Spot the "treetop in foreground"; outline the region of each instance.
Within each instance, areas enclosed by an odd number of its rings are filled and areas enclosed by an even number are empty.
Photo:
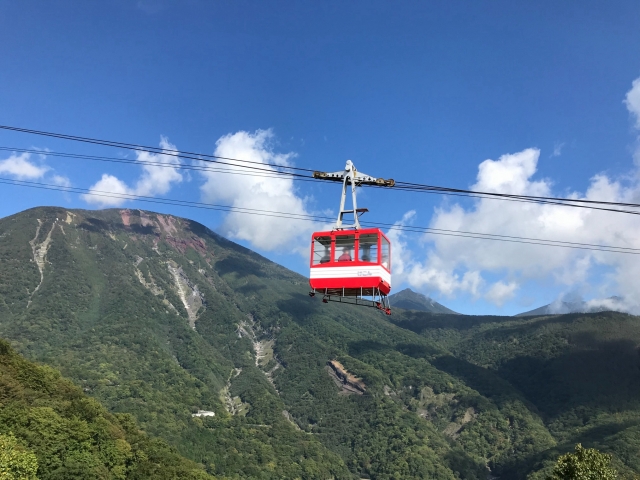
[[[559,457],[552,475],[548,480],[613,480],[618,478],[617,471],[611,467],[611,456],[600,452],[592,448],[585,448],[578,442],[573,453],[568,453]]]

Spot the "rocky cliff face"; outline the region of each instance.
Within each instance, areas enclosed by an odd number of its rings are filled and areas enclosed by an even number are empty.
[[[340,383],[345,392],[364,394],[366,391],[366,386],[362,380],[349,373],[340,362],[334,360],[327,362],[330,370]]]

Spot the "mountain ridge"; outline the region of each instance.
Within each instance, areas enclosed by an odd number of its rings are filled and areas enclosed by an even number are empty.
[[[544,305],[535,309],[514,315],[516,317],[540,315],[553,315],[575,313],[595,313],[607,311],[619,311],[623,312],[626,310],[621,306],[617,309],[612,309],[611,306],[622,303],[622,298],[617,296],[613,296],[606,299],[611,305],[591,305],[587,302],[581,299],[571,301],[557,300],[550,304]]]
[[[638,328],[627,316],[612,316],[606,338],[587,328],[591,317],[578,315],[528,320],[509,317],[480,317],[396,309],[389,318],[372,309],[328,304],[309,298],[306,278],[288,270],[188,219],[141,210],[119,209],[96,211],[50,207],[32,209],[0,220],[0,334],[29,359],[52,365],[113,412],[130,412],[149,435],[163,438],[183,455],[203,465],[210,475],[235,478],[486,478],[487,473],[512,479],[543,478],[557,453],[574,448],[569,441],[600,442],[602,448],[614,454],[623,479],[640,470],[628,453],[633,447],[634,429],[622,425],[637,419],[633,384],[640,383],[634,370],[628,369]],[[580,365],[610,357],[621,373],[614,387],[628,407],[620,420],[608,413],[617,407],[613,397],[603,397],[601,403],[586,403],[582,430],[567,420],[581,413],[580,404],[553,405],[537,391],[567,391],[551,381],[562,377],[572,364],[562,362],[576,355],[593,355],[572,368],[575,381]],[[360,394],[343,389],[327,369],[332,360],[364,385]],[[546,368],[558,369],[549,378],[534,375]],[[625,347],[611,350],[608,342],[625,340]],[[619,429],[614,439],[602,425]],[[210,417],[192,416],[202,410],[215,413]],[[533,378],[538,389],[533,391],[524,378]],[[598,372],[599,387],[610,379]],[[575,383],[578,393],[587,384]]]
[[[423,311],[432,313],[453,314],[458,314],[458,313],[444,306],[427,296],[423,294],[412,291],[409,287],[389,296],[390,303],[393,307],[411,310]]]

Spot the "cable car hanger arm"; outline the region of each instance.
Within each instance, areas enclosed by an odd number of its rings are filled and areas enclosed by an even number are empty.
[[[352,177],[355,181],[356,186],[365,185],[372,185],[393,187],[396,182],[392,179],[386,179],[374,177],[361,172],[358,172],[352,162],[348,160],[344,171],[330,172],[313,171],[313,178],[318,179],[342,182],[346,179],[348,184],[352,184]],[[353,173],[353,176],[348,174]]]
[[[357,230],[361,229],[359,220],[359,216],[368,211],[366,208],[357,208],[356,197],[356,186],[369,185],[387,186],[391,187],[395,185],[395,181],[392,179],[386,180],[382,178],[377,178],[357,171],[351,160],[347,160],[344,171],[330,173],[314,171],[313,178],[342,182],[343,186],[342,190],[339,215],[334,230],[342,230],[352,228]],[[345,205],[347,189],[347,185],[351,185],[352,195],[352,204],[353,206],[351,210],[345,210]],[[348,213],[353,214],[354,222],[352,225],[343,225],[343,216]]]

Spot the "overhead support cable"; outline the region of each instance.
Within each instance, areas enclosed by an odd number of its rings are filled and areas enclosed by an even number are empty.
[[[294,170],[313,174],[318,172],[312,169],[291,166],[274,163],[256,161],[184,151],[180,151],[136,144],[59,133],[49,132],[4,125],[0,125],[0,129],[78,142],[150,152],[206,162],[221,163],[220,160],[263,166],[268,166],[279,169]],[[546,202],[563,202],[562,205],[571,206],[576,203],[580,203],[592,205],[604,205],[640,208],[640,204],[632,203],[568,198],[499,193],[500,192],[488,192],[430,185],[401,181],[396,181],[394,188],[401,190],[446,194],[457,194],[492,197],[507,200]],[[234,167],[253,168],[247,165],[243,166],[236,163],[231,163]],[[293,172],[285,172],[278,172],[294,176]],[[45,154],[48,152],[38,151],[38,153]],[[257,167],[258,170],[265,170],[261,168]],[[308,177],[306,174],[301,177]],[[631,212],[621,211],[625,213]]]
[[[308,182],[314,182],[319,180],[317,176],[311,177],[289,172],[284,172],[265,169],[256,169],[251,166],[249,171],[241,170],[248,167],[233,164],[234,168],[212,167],[205,165],[198,165],[181,163],[177,164],[157,162],[146,160],[142,161],[111,157],[68,153],[9,147],[0,147],[0,151],[7,151],[36,154],[65,158],[126,164],[134,166],[147,165],[169,168],[248,176],[260,178],[287,178],[295,181]],[[569,204],[544,200],[536,200],[517,197],[497,199],[506,200],[514,202],[566,206],[619,213],[626,213],[636,215],[640,214],[640,211],[634,211]],[[481,193],[472,194],[447,192],[433,189],[434,190],[419,190],[423,193],[443,194],[455,196],[477,198],[496,198],[482,196]],[[363,185],[385,188],[392,187],[397,190],[404,190],[415,191],[411,189],[405,189],[402,185],[398,186],[394,185],[363,184]],[[620,204],[636,207],[640,207],[640,204]],[[179,155],[175,157],[188,159],[192,158]]]
[[[216,170],[225,174],[235,174],[234,169],[246,169],[252,172],[261,172],[253,176],[260,177],[283,176],[298,181],[310,181],[310,176],[290,171],[283,171],[283,169],[311,172],[313,177],[318,178],[319,172],[309,169],[272,163],[260,162],[227,157],[166,149],[135,144],[28,129],[17,127],[0,125],[0,129],[85,143],[143,151],[197,161],[227,165],[235,168],[227,170]],[[635,215],[640,215],[640,211],[601,207],[595,205],[615,206],[631,208],[640,208],[640,204],[554,197],[531,196],[478,191],[428,185],[399,181],[394,184],[393,189],[412,192],[439,194],[476,198],[482,198],[547,205],[561,206]],[[198,169],[194,166],[166,164],[158,162],[153,164],[161,167]],[[85,156],[86,159],[106,161],[107,157]],[[71,154],[65,154],[70,158],[80,158]],[[377,188],[384,187],[381,185],[368,185]],[[48,152],[36,151],[42,155]],[[392,185],[384,185],[385,188]],[[258,167],[253,165],[262,165]]]
[[[588,205],[570,203],[559,201],[546,200],[542,197],[510,196],[496,195],[498,196],[485,196],[489,194],[484,192],[464,191],[462,192],[474,192],[472,193],[455,193],[455,189],[447,190],[420,190],[406,189],[401,186],[396,186],[395,189],[406,190],[414,192],[428,193],[484,199],[501,200],[522,203],[530,203],[542,205],[551,205],[578,208],[636,215],[640,215],[640,211],[628,210],[624,210],[612,208],[599,207]],[[640,204],[625,204],[619,203],[620,206],[625,205],[636,208],[640,208]],[[598,202],[594,201],[593,203],[600,203],[606,205],[617,205],[612,202]]]
[[[166,198],[143,196],[131,194],[97,191],[75,187],[67,187],[36,182],[0,178],[0,183],[17,186],[60,191],[69,193],[88,194],[98,197],[113,198],[117,199],[195,208],[264,216],[314,222],[332,222],[333,218],[322,216],[265,210],[188,201]],[[534,238],[442,229],[375,222],[361,222],[365,226],[372,226],[414,233],[437,235],[535,245],[560,247],[607,252],[640,255],[640,248],[615,246]]]
[[[61,133],[45,132],[38,130],[33,130],[26,128],[14,127],[7,125],[0,125],[0,130],[5,130],[60,139],[109,147],[115,147],[141,151],[184,158],[189,158],[205,162],[222,163],[218,160],[223,160],[286,169],[313,173],[312,169],[283,165],[278,163],[258,162],[254,160],[243,160],[236,158],[225,157],[218,155],[173,150],[159,147],[153,147],[131,143],[119,142],[111,140],[102,140],[97,138],[83,137]]]
[[[145,165],[184,170],[188,170],[250,176],[261,178],[291,178],[297,181],[314,182],[314,179],[306,176],[293,174],[265,169],[259,172],[241,170],[244,166],[237,166],[241,169],[205,165],[189,164],[180,163],[180,164],[167,163],[145,160],[137,160],[123,158],[78,154],[50,151],[43,152],[42,150],[16,148],[10,147],[0,147],[0,151],[6,151],[35,154],[64,158],[95,161],[124,164],[132,166],[143,166]]]
[[[488,196],[502,198],[508,198],[522,200],[551,201],[606,205],[631,207],[640,208],[640,204],[634,203],[603,201],[583,199],[539,196],[535,196],[516,194],[508,194],[496,192],[486,192],[474,190],[467,190],[447,187],[443,187],[405,182],[396,182],[396,186],[409,190],[418,191],[425,191],[437,193],[459,193]]]

